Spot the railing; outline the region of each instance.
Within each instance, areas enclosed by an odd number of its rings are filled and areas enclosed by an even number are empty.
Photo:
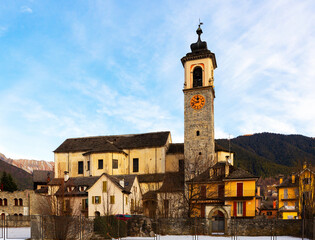
[[[292,199],[293,200],[298,199],[298,195],[294,194],[280,194],[279,197],[279,199],[283,199],[288,200]]]
[[[255,194],[255,190],[243,190],[243,191],[239,193],[235,190],[233,191],[229,191],[231,192],[225,191],[225,197],[253,197],[257,194]]]

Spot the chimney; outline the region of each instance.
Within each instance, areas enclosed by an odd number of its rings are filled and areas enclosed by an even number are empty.
[[[64,180],[66,183],[69,179],[69,172],[65,171],[64,172]]]
[[[121,181],[120,179],[120,184],[124,189],[125,185],[125,182],[123,178]]]
[[[51,182],[50,181],[50,172],[48,172],[47,175],[47,183]]]
[[[276,207],[276,200],[273,200],[273,209],[277,208]]]
[[[295,182],[295,176],[296,175],[292,174],[291,178],[292,180],[293,185]]]
[[[260,186],[257,186],[257,196],[260,196]]]
[[[307,167],[307,162],[305,160],[303,164],[303,169],[306,169]]]
[[[283,180],[284,175],[283,177],[283,175],[279,175],[279,184],[282,184]]]

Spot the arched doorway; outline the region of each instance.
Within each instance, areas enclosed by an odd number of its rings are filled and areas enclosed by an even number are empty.
[[[219,210],[215,210],[212,215],[211,219],[212,225],[212,233],[224,233],[225,231],[225,216],[223,212]]]
[[[100,217],[100,212],[98,211],[95,212],[95,217]]]

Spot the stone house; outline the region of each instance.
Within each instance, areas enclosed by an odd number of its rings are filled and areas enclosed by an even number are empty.
[[[25,216],[41,214],[41,207],[39,203],[44,200],[45,197],[35,193],[33,190],[26,190],[22,191],[16,191],[12,192],[0,191],[0,213],[3,217],[3,215],[8,216]]]

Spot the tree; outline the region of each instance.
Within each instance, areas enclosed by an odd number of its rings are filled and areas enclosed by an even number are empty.
[[[4,171],[1,178],[0,182],[2,190],[5,191],[13,192],[17,190],[17,185],[13,179],[11,175],[12,174],[8,174]]]

